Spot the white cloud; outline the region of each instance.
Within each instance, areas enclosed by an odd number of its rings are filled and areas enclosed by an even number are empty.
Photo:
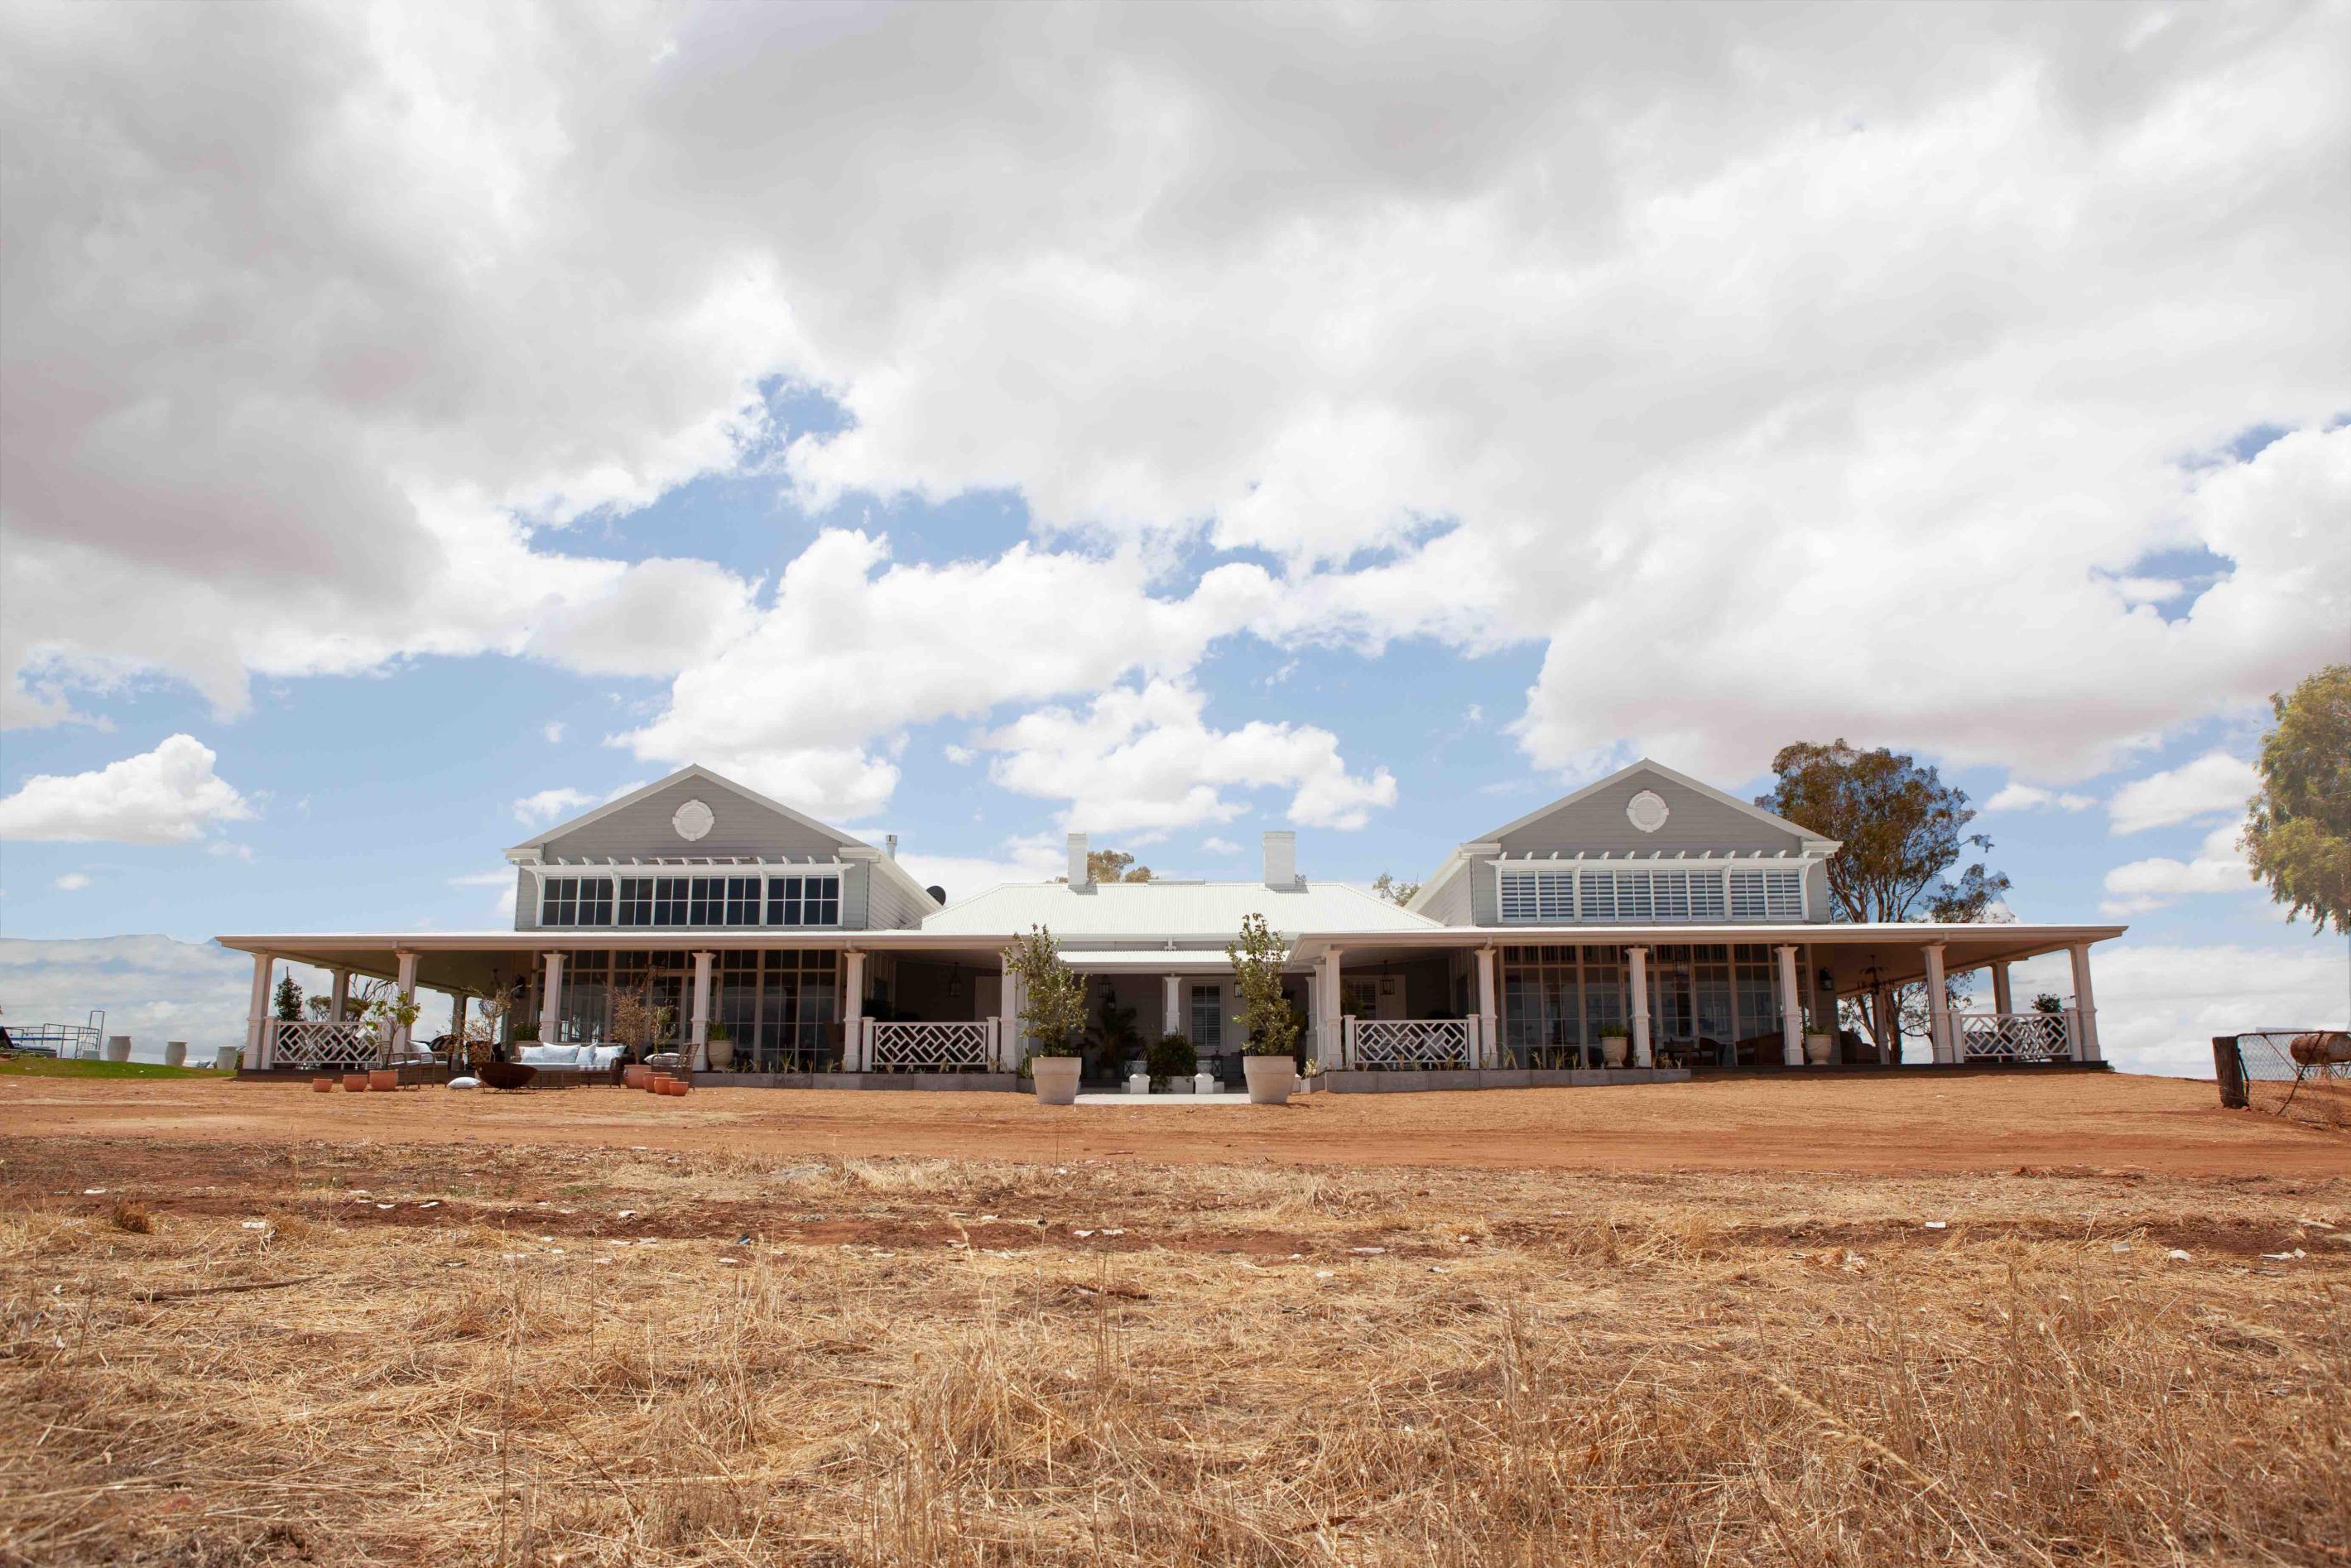
[[[1350,829],[1364,826],[1372,810],[1394,804],[1397,785],[1384,768],[1366,777],[1348,773],[1332,732],[1314,727],[1253,721],[1229,732],[1211,729],[1203,719],[1205,698],[1197,689],[1155,680],[1138,689],[1121,686],[1104,692],[1081,714],[1057,707],[1030,712],[986,737],[984,745],[998,754],[990,766],[991,780],[1020,794],[1070,801],[1061,820],[1072,830],[1128,833],[1139,842],[1149,842],[1174,828],[1229,821],[1249,808],[1227,789],[1292,789],[1288,818],[1300,825]]]
[[[1404,635],[1544,653],[1515,731],[1538,766],[1570,770],[1630,748],[1738,778],[1796,736],[1908,746],[2064,785],[2210,714],[2237,712],[2337,653],[2351,572],[2351,431],[2329,432],[2351,336],[2339,299],[2351,135],[2344,8],[2185,8],[2149,38],[2126,10],[1938,11],[1928,31],[1862,37],[1760,8],[1684,9],[1629,34],[1607,8],[1488,8],[1437,31],[1408,7],[1327,7],[1275,30],[1218,7],[1132,7],[1071,27],[1055,7],[604,13],[517,3],[486,16],[360,5],[193,13],[19,7],[0,14],[0,47],[18,69],[0,134],[33,149],[1,220],[10,550],[0,559],[11,720],[54,724],[90,696],[160,670],[234,711],[254,674],[369,671],[405,654],[497,653],[675,680],[668,710],[625,738],[643,758],[698,756],[838,813],[873,810],[896,782],[891,739],[906,725],[1189,675],[1205,645],[1238,632],[1375,648]],[[793,565],[820,593],[766,588],[684,556],[632,565],[562,551],[563,530],[750,454],[810,508],[854,496],[1017,495],[1040,538],[999,559],[887,570],[821,539]],[[759,385],[773,377],[824,390],[849,418],[771,456]],[[2230,568],[2189,603],[2151,557],[2202,546]],[[2298,430],[2248,464],[2205,458],[2256,422]],[[1276,562],[1186,581],[1197,540]],[[871,679],[877,653],[904,657],[904,691]]]
[[[2182,896],[2195,894],[2250,891],[2252,885],[2246,862],[2236,842],[2241,829],[2234,823],[2224,823],[2210,831],[2194,859],[2188,861],[2158,857],[2133,862],[2109,871],[2103,881],[2106,896],[2100,908],[2108,915],[2128,915],[2168,906]]]
[[[512,867],[503,871],[463,874],[447,879],[449,886],[464,888],[488,887],[499,890],[494,911],[500,916],[511,918],[516,911],[520,874]]]
[[[956,744],[948,744],[943,747],[943,754],[946,760],[958,766],[967,766],[977,759],[978,754],[970,747]]]
[[[948,856],[902,851],[899,861],[922,884],[944,887],[951,904],[1006,883],[1043,882],[1063,873],[1066,868],[1065,845],[1050,835],[1028,835],[1007,841],[994,856]]]
[[[1210,836],[1200,840],[1199,847],[1202,852],[1217,855],[1230,855],[1240,853],[1240,846],[1221,837]]]
[[[2179,768],[2153,774],[2120,788],[2108,801],[2111,832],[2124,834],[2223,814],[2241,819],[2249,800],[2259,789],[2259,775],[2252,764],[2215,749]]]
[[[249,819],[254,813],[245,796],[214,774],[215,753],[188,735],[170,736],[151,751],[111,763],[100,769],[70,776],[36,775],[0,803],[0,839],[61,841],[107,841],[148,844],[188,842],[221,823]]]
[[[564,721],[558,720],[546,723],[541,728],[542,738],[549,745],[560,744],[567,727]]]
[[[91,878],[84,873],[68,873],[56,878],[52,884],[57,890],[68,892],[79,891],[90,885]]]
[[[527,826],[533,828],[552,823],[568,815],[597,803],[593,796],[569,787],[553,787],[514,800],[512,809],[517,819]]]
[[[2345,957],[2340,943],[2311,941],[2257,947],[2241,944],[2142,945],[2126,941],[2096,945],[2092,953],[2092,977],[2102,1047],[2107,1058],[2122,1070],[2208,1078],[2212,1075],[2211,1037],[2267,1027],[2342,1026],[2346,1009]],[[2011,981],[2019,1004],[2040,990],[2070,997],[2072,987],[2067,961],[2060,956],[2018,965]]]
[[[2085,810],[2096,803],[2094,798],[2077,793],[2053,790],[2011,780],[1996,792],[1982,807],[1984,812],[2050,810],[2076,812]]]

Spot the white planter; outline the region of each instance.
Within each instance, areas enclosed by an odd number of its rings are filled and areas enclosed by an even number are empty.
[[[1244,1070],[1250,1103],[1261,1104],[1285,1104],[1295,1088],[1296,1075],[1295,1063],[1290,1057],[1249,1055],[1244,1058]]]
[[[164,1063],[167,1067],[178,1068],[185,1065],[188,1050],[187,1041],[166,1041]]]
[[[1150,1092],[1151,1084],[1148,1072],[1137,1071],[1131,1073],[1126,1082],[1126,1092],[1131,1094],[1147,1095]]]
[[[1824,1065],[1831,1062],[1834,1055],[1835,1040],[1833,1035],[1826,1033],[1807,1033],[1803,1038],[1803,1053],[1805,1062],[1810,1065]]]
[[[240,1068],[243,1053],[241,1048],[234,1046],[216,1047],[214,1066],[215,1071],[233,1071]]]
[[[708,1042],[706,1046],[707,1064],[712,1071],[731,1071],[734,1058],[734,1047],[731,1040],[715,1040]]]
[[[1620,1069],[1625,1066],[1628,1056],[1630,1041],[1628,1038],[1620,1036],[1604,1037],[1600,1042],[1604,1063],[1610,1069]]]
[[[1081,1060],[1075,1057],[1037,1057],[1031,1060],[1030,1067],[1037,1099],[1041,1104],[1073,1105],[1078,1092],[1082,1065]]]
[[[1213,1072],[1204,1071],[1196,1073],[1192,1080],[1193,1089],[1196,1094],[1211,1094],[1218,1092],[1220,1086]]]

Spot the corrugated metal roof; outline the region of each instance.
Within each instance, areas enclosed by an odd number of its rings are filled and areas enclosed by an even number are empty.
[[[1247,914],[1261,914],[1276,933],[1387,933],[1442,929],[1437,924],[1356,888],[1335,883],[1305,883],[1293,890],[1276,890],[1259,883],[1099,883],[1081,891],[1062,883],[1006,884],[975,895],[924,919],[925,933],[1011,935],[1043,925],[1061,937],[1231,937]]]

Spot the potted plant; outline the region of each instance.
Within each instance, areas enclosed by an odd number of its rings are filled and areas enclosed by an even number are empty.
[[[720,1021],[713,1021],[708,1027],[706,1040],[706,1054],[711,1070],[717,1071],[726,1071],[732,1070],[734,1052],[731,1032],[727,1025]]]
[[[1039,1103],[1073,1105],[1082,1070],[1082,1031],[1086,1024],[1084,982],[1060,959],[1058,946],[1048,928],[1033,925],[1030,935],[1015,939],[1006,967],[1019,981],[1022,1001],[1019,1016],[1025,1032],[1037,1042],[1027,1065]]]
[[[1182,1034],[1171,1032],[1164,1035],[1150,1046],[1146,1058],[1147,1070],[1155,1091],[1163,1091],[1172,1087],[1186,1092],[1192,1087],[1189,1081],[1197,1069],[1197,1053],[1191,1041]]]
[[[1245,1037],[1244,1073],[1251,1103],[1286,1103],[1296,1086],[1297,1068],[1295,1054],[1301,1033],[1300,1019],[1281,991],[1280,966],[1286,948],[1259,913],[1246,916],[1237,939],[1227,946],[1228,956],[1234,968]]]
[[[1617,1023],[1605,1023],[1600,1027],[1598,1033],[1604,1061],[1608,1068],[1620,1069],[1625,1066],[1629,1052],[1629,1031],[1626,1026]]]

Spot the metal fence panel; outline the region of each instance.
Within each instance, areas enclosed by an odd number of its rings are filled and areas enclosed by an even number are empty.
[[[2215,1062],[2222,1105],[2246,1107],[2319,1127],[2351,1130],[2351,1032],[2322,1030],[2262,1030],[2214,1038]]]

